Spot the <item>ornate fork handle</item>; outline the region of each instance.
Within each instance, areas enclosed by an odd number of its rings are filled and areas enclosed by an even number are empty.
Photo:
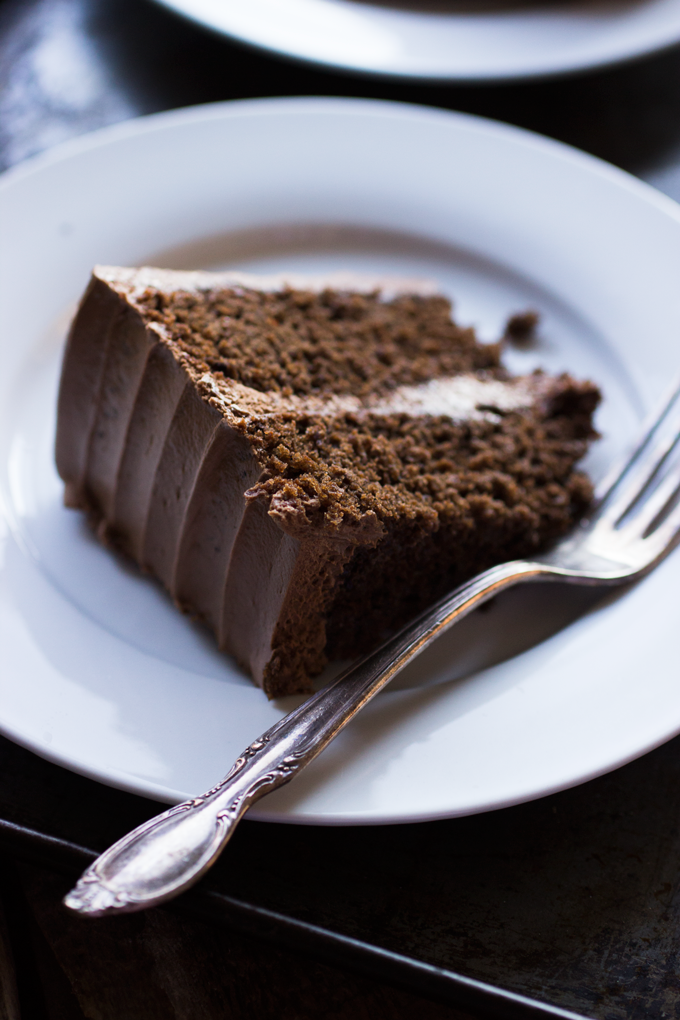
[[[576,572],[534,562],[516,561],[493,567],[455,590],[294,710],[247,747],[222,781],[207,793],[172,808],[142,825],[112,846],[89,867],[64,902],[69,908],[91,916],[139,910],[164,902],[190,887],[205,873],[223,849],[242,816],[258,798],[288,782],[329,744],[349,720],[418,654],[459,619],[503,589],[523,582],[542,579],[582,581]]]

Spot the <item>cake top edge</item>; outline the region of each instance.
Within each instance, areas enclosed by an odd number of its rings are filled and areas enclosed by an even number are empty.
[[[441,289],[435,281],[429,279],[358,273],[346,271],[321,274],[278,273],[262,275],[236,271],[173,270],[147,266],[134,268],[103,265],[96,265],[92,274],[103,282],[135,293],[150,288],[165,291],[204,291],[237,288],[266,292],[277,292],[290,289],[318,293],[327,290],[368,294],[379,292],[383,300],[388,301],[400,295],[413,295],[429,297],[441,294]]]

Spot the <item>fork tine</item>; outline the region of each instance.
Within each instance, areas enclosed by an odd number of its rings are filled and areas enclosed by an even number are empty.
[[[637,536],[642,538],[647,537],[647,530],[651,528],[656,520],[675,496],[680,486],[680,463],[675,465],[654,491],[645,499],[640,501],[640,506],[621,530],[629,533],[631,538]]]
[[[645,420],[643,427],[643,434],[629,455],[617,462],[597,486],[595,498],[599,506],[603,505],[613,494],[615,490],[638,461],[640,457],[658,432],[676,403],[680,397],[680,376],[673,384],[660,404]]]
[[[671,551],[680,538],[680,502],[662,523],[647,537],[643,539],[644,544],[651,566],[660,557]]]
[[[595,516],[606,519],[614,528],[621,520],[643,497],[666,463],[680,441],[680,383],[675,383],[671,397],[664,404],[660,415],[653,420],[631,456],[622,468],[618,468],[612,482],[606,482],[601,486],[605,493],[600,497]],[[668,427],[672,425],[672,433]]]
[[[661,477],[663,486],[663,472],[680,441],[680,431],[674,435],[667,437],[661,437],[644,458],[640,459],[627,480],[618,491],[614,493],[603,514],[613,527],[619,526],[624,518],[628,517],[631,513],[637,518],[639,513],[638,504],[642,504],[643,509],[647,506],[647,502],[654,499],[657,489],[654,489],[654,483]],[[678,426],[680,430],[680,420]]]

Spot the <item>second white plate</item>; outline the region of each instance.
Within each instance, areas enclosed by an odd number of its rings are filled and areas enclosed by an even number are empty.
[[[604,66],[651,53],[680,41],[680,0],[496,0],[434,0],[430,3],[370,3],[351,0],[196,0],[158,0],[167,7],[217,31],[275,53],[345,70],[404,78],[467,81],[507,80],[563,74]]]

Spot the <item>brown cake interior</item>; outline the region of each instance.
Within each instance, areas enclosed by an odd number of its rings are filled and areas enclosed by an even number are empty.
[[[156,271],[103,270],[96,274],[73,328],[62,381],[57,459],[71,504],[86,507],[102,534],[162,579],[181,607],[207,620],[223,645],[245,663],[270,696],[308,688],[328,656],[351,656],[367,648],[454,585],[495,562],[529,554],[566,531],[589,504],[591,485],[574,467],[593,435],[592,414],[600,395],[592,384],[537,374],[512,380],[500,365],[500,345],[479,345],[472,331],[453,324],[449,302],[439,295],[364,287],[361,292],[323,285],[262,287],[255,281]],[[142,476],[141,462],[154,474],[153,484],[128,481]],[[77,457],[72,454],[84,429],[90,436]],[[160,448],[155,461],[147,449]]]
[[[212,371],[263,393],[276,392],[284,395],[349,394],[364,398],[388,392],[401,385],[415,385],[435,377],[499,367],[499,345],[479,345],[472,330],[460,328],[452,322],[450,302],[440,295],[398,295],[388,302],[381,299],[380,293],[340,293],[334,290],[266,292],[241,288],[226,290],[167,292],[150,289],[135,300],[150,321],[158,321],[202,371]]]

